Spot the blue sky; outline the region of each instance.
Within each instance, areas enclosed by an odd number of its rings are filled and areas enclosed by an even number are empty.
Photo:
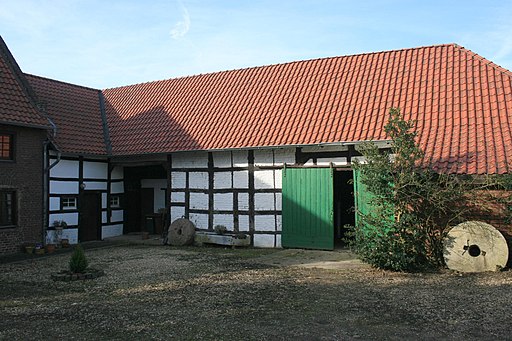
[[[512,1],[392,0],[373,1],[355,0],[209,0],[127,1],[63,0],[47,1],[25,0],[0,0],[0,32],[24,72],[100,89],[174,77],[323,57],[345,55],[455,42],[508,69],[512,69]]]

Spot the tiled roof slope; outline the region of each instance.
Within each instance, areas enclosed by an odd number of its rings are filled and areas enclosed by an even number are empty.
[[[46,129],[50,128],[49,122],[39,111],[30,95],[29,91],[24,83],[23,75],[21,71],[1,37],[0,38],[0,123],[6,124],[17,125]]]
[[[37,95],[38,101],[45,106],[45,110],[57,127],[56,142],[62,152],[71,154],[94,155],[103,155],[107,154],[106,147],[103,135],[103,126],[99,98],[99,90],[84,87],[36,76],[25,74],[26,77]]]
[[[399,107],[408,119],[416,119],[419,142],[426,152],[425,164],[443,172],[481,174],[506,172],[512,156],[512,102],[511,73],[470,51],[454,44],[312,60],[222,72],[141,84],[105,90],[106,107],[114,155],[122,155],[208,149],[310,144],[348,141],[379,140],[387,138],[383,130],[390,107]]]

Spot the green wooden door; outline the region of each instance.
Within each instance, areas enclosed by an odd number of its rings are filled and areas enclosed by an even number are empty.
[[[354,170],[354,190],[355,212],[355,222],[357,227],[360,219],[361,219],[360,214],[367,215],[370,209],[369,201],[371,200],[371,193],[367,191],[365,185],[361,183],[360,171]]]
[[[330,250],[334,250],[333,209],[333,171],[329,168],[284,168],[283,173],[282,196],[282,246],[289,248],[300,248]]]

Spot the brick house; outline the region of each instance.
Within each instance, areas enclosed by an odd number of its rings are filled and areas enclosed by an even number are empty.
[[[212,231],[216,225],[224,225],[230,232],[248,234],[254,247],[301,247],[331,249],[343,233],[342,225],[353,223],[354,215],[348,211],[354,204],[353,188],[346,183],[353,178],[351,162],[357,156],[356,144],[373,140],[383,148],[390,147],[383,129],[390,107],[400,107],[406,118],[417,121],[418,142],[426,153],[424,164],[440,172],[475,175],[508,173],[512,148],[512,73],[456,44],[448,44],[383,52],[310,60],[157,81],[103,90],[98,90],[31,75],[24,75],[37,97],[37,102],[58,128],[52,140],[59,147],[47,150],[47,168],[51,168],[46,179],[48,210],[44,228],[48,230],[55,219],[67,221],[64,237],[74,242],[103,238],[141,230],[146,218],[162,210],[169,213],[171,220],[184,216],[194,223],[198,231]],[[294,229],[298,222],[306,222],[311,229]]]
[[[47,132],[51,127],[50,123],[39,110],[36,104],[31,91],[22,73],[4,42],[0,38],[0,190],[0,253],[12,253],[20,250],[20,246],[25,242],[42,242],[44,233],[44,197],[43,193],[44,151],[50,145],[47,136]]]

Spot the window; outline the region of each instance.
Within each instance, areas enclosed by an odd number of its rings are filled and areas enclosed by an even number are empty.
[[[62,197],[61,200],[62,209],[65,210],[77,209],[77,198],[75,197]]]
[[[14,160],[14,156],[13,147],[14,143],[13,142],[14,139],[12,134],[0,133],[0,160]]]
[[[12,226],[16,225],[16,192],[11,190],[0,190],[0,226],[3,227],[8,226]]]
[[[120,197],[118,196],[111,196],[110,199],[110,207],[113,208],[119,208],[120,206]]]

